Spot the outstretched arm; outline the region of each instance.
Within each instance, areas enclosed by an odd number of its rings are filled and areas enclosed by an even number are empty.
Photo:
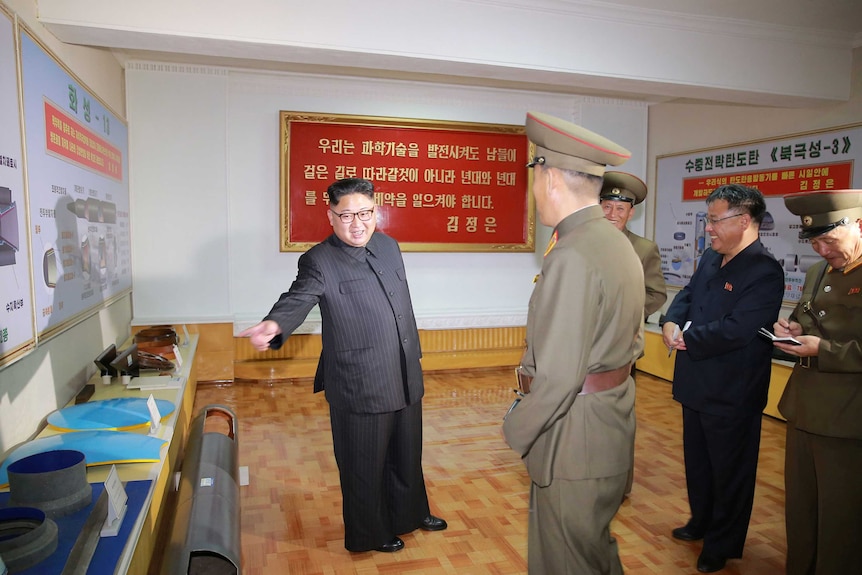
[[[265,320],[245,330],[238,334],[238,337],[248,337],[253,347],[259,351],[267,351],[270,347],[270,342],[273,338],[282,333],[282,331],[277,322],[270,320]]]

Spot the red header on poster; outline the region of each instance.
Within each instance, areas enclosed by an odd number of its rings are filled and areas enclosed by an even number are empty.
[[[405,251],[533,251],[534,225],[525,164],[530,146],[522,126],[510,126],[348,116],[340,117],[282,112],[282,251],[303,251],[333,233],[325,213],[329,208],[326,188],[336,180],[344,178],[364,178],[374,182],[378,215],[377,229],[397,239]]]
[[[76,120],[45,100],[44,107],[45,113],[46,147],[48,152],[118,181],[122,181],[122,154],[120,150],[95,134]]]
[[[853,162],[840,162],[828,164],[781,168],[775,168],[758,171],[683,179],[683,201],[703,200],[717,187],[729,184],[739,184],[758,189],[765,196],[782,196],[794,193],[821,190],[843,189],[851,187]]]

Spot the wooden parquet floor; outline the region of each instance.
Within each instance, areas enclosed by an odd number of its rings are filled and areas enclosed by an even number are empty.
[[[501,418],[513,399],[511,368],[426,373],[423,464],[432,512],[448,520],[448,530],[434,533],[418,531],[404,536],[405,550],[392,554],[374,552],[353,554],[344,549],[339,480],[332,450],[327,404],[322,394],[312,394],[310,379],[273,382],[238,382],[231,385],[199,385],[194,412],[208,404],[224,404],[237,413],[240,466],[249,466],[250,484],[241,488],[241,518],[243,573],[249,575],[497,574],[526,574],[528,493],[529,479],[519,457],[505,445],[501,431]],[[671,538],[671,530],[689,519],[682,458],[681,407],[672,400],[670,383],[638,372],[635,484],[612,524],[627,575],[678,575],[698,573],[695,566],[701,543],[684,543]],[[783,573],[785,556],[783,467],[784,453],[784,423],[764,416],[755,503],[743,559],[730,560],[723,573],[731,575],[769,575]]]

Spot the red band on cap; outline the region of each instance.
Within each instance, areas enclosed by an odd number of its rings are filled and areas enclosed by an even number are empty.
[[[592,143],[572,136],[568,133],[560,130],[549,124],[542,121],[538,118],[528,113],[528,116],[532,118],[537,122],[557,133],[562,135],[568,138],[582,143],[594,149],[600,150],[619,157],[628,159],[632,156],[629,154],[623,154],[613,150],[597,146]]]

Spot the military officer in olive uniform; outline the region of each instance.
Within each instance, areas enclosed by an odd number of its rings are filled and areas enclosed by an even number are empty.
[[[785,470],[787,551],[787,575],[828,575],[860,572],[859,545],[862,540],[862,189],[792,194],[783,199],[791,213],[801,216],[802,229],[799,233],[824,260],[807,270],[802,296],[788,319],[780,318],[773,327],[777,336],[794,336],[802,345],[774,344],[782,350],[798,358],[779,404],[779,410],[787,419]]]
[[[637,253],[643,267],[646,293],[644,315],[645,319],[660,309],[667,299],[666,285],[661,267],[661,260],[658,245],[654,242],[630,231],[627,226],[635,213],[635,206],[642,203],[647,195],[647,185],[633,174],[617,171],[607,171],[604,176],[604,181],[600,197],[601,206],[607,219],[626,235]]]
[[[639,261],[629,241],[605,219],[598,200],[606,164],[619,165],[631,155],[626,149],[577,125],[533,111],[526,118],[527,137],[536,145],[532,187],[541,224],[555,228],[529,303],[526,342],[521,368],[533,380],[529,392],[505,418],[503,429],[507,443],[524,458],[531,481],[528,547],[528,570],[531,575],[622,574],[616,542],[610,533],[610,522],[621,505],[634,445],[634,387],[629,368],[643,348],[644,283]]]
[[[604,181],[600,197],[600,203],[606,218],[618,229],[623,232],[632,244],[641,262],[644,274],[645,294],[644,320],[662,307],[667,299],[666,285],[661,267],[661,259],[658,245],[654,242],[634,233],[626,226],[635,214],[635,206],[643,202],[647,195],[647,186],[641,179],[629,173],[617,171],[607,171],[604,176]],[[634,461],[631,469],[624,494],[630,495],[633,485]],[[634,363],[632,369],[632,377],[637,376]]]

